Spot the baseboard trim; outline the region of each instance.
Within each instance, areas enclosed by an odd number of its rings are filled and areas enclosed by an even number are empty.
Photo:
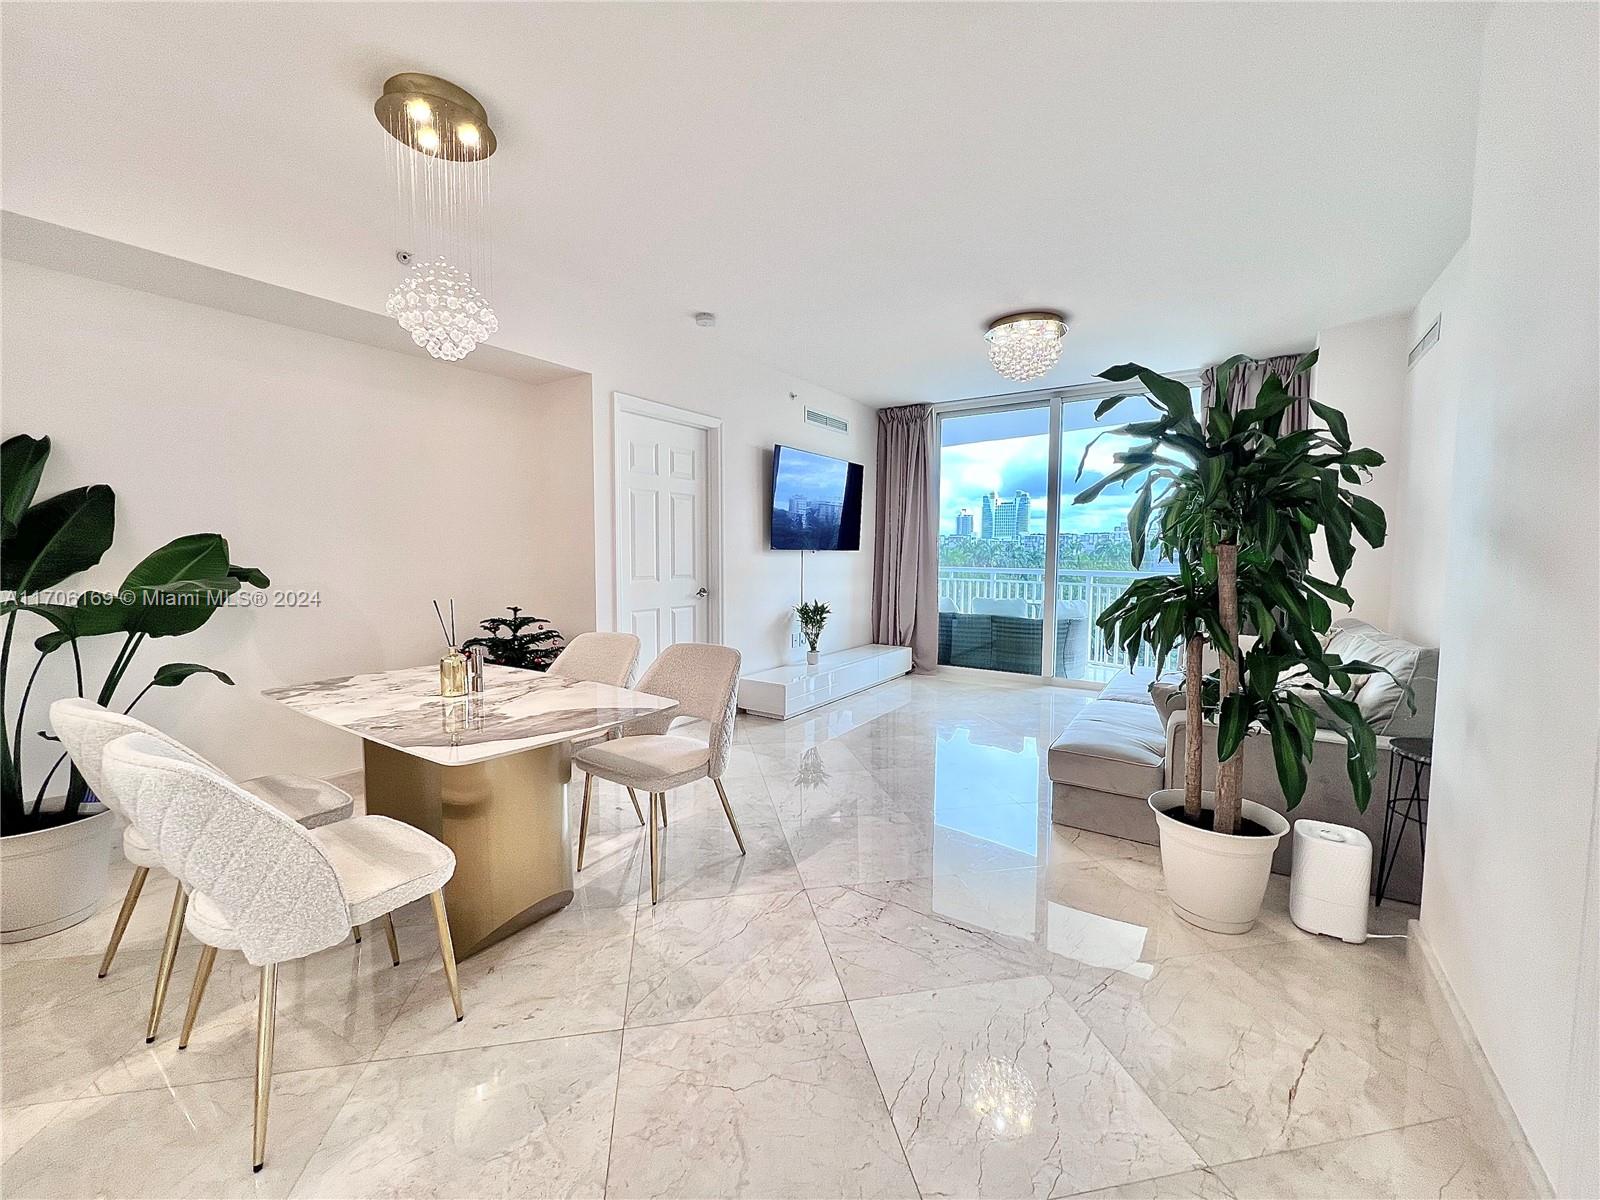
[[[1465,1115],[1480,1131],[1502,1135],[1485,1138],[1479,1143],[1516,1195],[1548,1200],[1556,1195],[1445,975],[1418,919],[1408,922],[1407,958],[1420,985],[1423,997],[1462,1087],[1467,1110]]]

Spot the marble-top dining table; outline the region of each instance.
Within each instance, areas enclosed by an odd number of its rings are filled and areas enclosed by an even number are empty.
[[[444,890],[452,936],[459,957],[466,957],[570,903],[574,889],[566,789],[571,776],[571,744],[597,737],[632,719],[676,708],[675,700],[623,688],[494,665],[486,666],[483,691],[456,698],[440,697],[438,670],[432,666],[334,678],[266,690],[263,695],[303,714],[363,738],[366,811],[411,823],[443,841],[457,856],[457,871]]]

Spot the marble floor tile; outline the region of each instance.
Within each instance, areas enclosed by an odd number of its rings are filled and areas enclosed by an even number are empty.
[[[274,1074],[271,1098],[266,1161],[260,1174],[251,1170],[252,1082],[242,1079],[86,1098],[68,1103],[4,1163],[4,1183],[7,1196],[76,1200],[88,1196],[140,1197],[155,1200],[221,1200],[226,1197],[283,1197],[288,1193],[349,1094],[361,1068],[345,1067]]]
[[[463,1021],[454,1021],[441,963],[435,958],[410,991],[374,1056],[390,1058],[618,1029],[622,1028],[635,916],[632,907],[584,909],[569,907],[458,964],[465,1013]]]
[[[604,1194],[611,1116],[615,1101],[620,1033],[612,1032],[374,1062],[364,1068],[292,1191],[296,1197],[599,1197]]]
[[[843,1000],[843,993],[805,892],[648,904],[640,907],[628,993],[627,1022],[630,1026],[761,1011]]]
[[[917,1191],[848,1007],[834,1004],[626,1030],[607,1192],[614,1197],[756,1197],[812,1200],[819,1197],[916,1197]]]
[[[347,942],[307,958],[279,964],[275,1034],[275,1070],[286,1071],[359,1063],[371,1057],[414,987],[437,958],[436,944],[424,947],[421,930],[409,928],[401,936],[402,964],[394,967],[382,934],[364,940],[360,946]],[[175,972],[161,1034],[154,1044],[141,1043],[109,1065],[94,1080],[94,1090],[105,1094],[247,1077],[254,1071],[260,972],[234,950],[218,953],[189,1046],[180,1050],[177,1043],[193,980],[193,967]]]
[[[837,738],[810,745],[790,746],[783,743],[763,742],[750,743],[750,748],[763,776],[770,781],[778,782],[813,776],[820,772],[862,771],[867,768]]]
[[[1126,973],[1114,974],[1074,1000],[1081,1015],[1121,1063],[1211,1165],[1456,1115],[1462,1100],[1434,1029],[1422,1010],[1402,958],[1378,943],[1352,947],[1322,939],[1315,943],[1277,943],[1224,953],[1199,954],[1163,961],[1144,981]]]
[[[851,1007],[923,1197],[1052,1197],[1144,1177],[1170,1174],[1200,1165],[1194,1150],[1105,1048],[1047,978],[1034,977],[851,1002]]]
[[[1049,968],[1049,954],[1042,937],[1043,919],[1035,871],[1023,869],[813,889],[810,893],[817,918],[847,997],[851,1000],[1039,974]]]
[[[1513,1194],[1459,1119],[1447,1119],[1257,1158],[1170,1177],[1085,1193],[1096,1200],[1166,1200],[1171,1197],[1193,1197],[1199,1200],[1352,1200],[1369,1197],[1437,1197],[1441,1200],[1465,1200],[1476,1197],[1506,1197]]]
[[[58,977],[68,996],[39,1014],[4,1029],[0,1081],[0,1104],[12,1106],[76,1098],[88,1092],[99,1078],[122,1059],[146,1050],[145,1035],[154,978],[154,961],[130,954],[125,973],[116,970],[104,981],[94,979],[99,955],[82,955],[63,958],[27,960],[25,964],[7,964],[4,975],[15,969],[35,971],[24,987],[32,993]],[[176,960],[173,989],[169,991],[164,1029],[175,1033],[198,954],[198,947],[187,939]],[[80,987],[85,975],[90,982],[110,985]]]
[[[673,793],[668,798],[669,824],[660,832],[661,866],[659,898],[661,902],[800,890],[803,884],[781,824],[764,793],[745,790],[736,781],[725,785],[746,847],[742,855],[722,807],[709,787],[710,800]],[[652,902],[647,858],[636,885],[638,903],[646,908]]]
[[[924,877],[981,870],[996,870],[1036,865],[1036,851],[967,832],[961,826],[969,823],[957,819],[949,827],[941,822],[947,818],[898,806],[875,810],[859,810],[828,816],[784,822],[784,829],[802,879],[809,888]],[[992,811],[970,810],[983,833],[991,833]],[[1019,818],[1031,827],[1032,815]]]
[[[74,1102],[58,1101],[10,1108],[0,1109],[0,1164],[8,1159],[31,1138],[43,1130]]]

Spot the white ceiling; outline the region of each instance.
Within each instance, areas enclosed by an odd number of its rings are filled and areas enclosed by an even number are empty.
[[[341,302],[378,310],[397,273],[379,131],[370,109],[386,75],[411,68],[448,76],[484,100],[497,133],[495,291],[504,347],[563,361],[563,321],[610,321],[683,331],[869,403],[948,399],[1007,390],[982,357],[987,319],[1014,308],[1062,307],[1073,323],[1061,365],[1042,383],[1068,385],[1129,357],[1170,369],[1309,345],[1319,329],[1413,304],[1467,234],[1482,8],[1455,4],[658,5],[412,4],[7,4],[3,5],[3,202],[12,210]],[[715,330],[693,329],[689,312],[716,310]]]

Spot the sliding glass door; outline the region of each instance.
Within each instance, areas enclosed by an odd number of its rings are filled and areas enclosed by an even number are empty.
[[[1171,571],[1173,564],[1148,558],[1138,571],[1133,569],[1127,515],[1144,477],[1105,489],[1091,504],[1074,504],[1076,495],[1114,468],[1114,455],[1132,442],[1120,434],[1096,435],[1121,423],[1149,418],[1155,411],[1142,399],[1127,401],[1098,427],[1092,415],[1098,395],[1083,389],[1067,395],[993,406],[964,406],[939,415],[938,489],[940,664],[1079,682],[1106,682],[1124,665],[1102,647],[1093,621],[1137,575]]]
[[[1043,625],[1046,602],[1046,531],[1051,455],[1051,408],[1048,403],[943,416],[940,421],[939,520],[940,664],[1040,676],[1043,669]]]

